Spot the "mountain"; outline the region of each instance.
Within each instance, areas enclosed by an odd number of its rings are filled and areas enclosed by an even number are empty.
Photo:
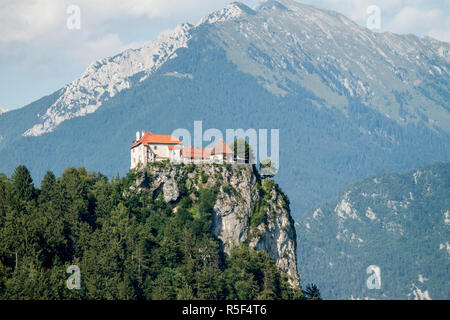
[[[4,113],[8,110],[2,108],[0,108],[0,114]]]
[[[39,189],[34,187],[30,174],[25,166],[19,166],[10,178],[0,174],[0,299],[67,300],[143,300],[210,300],[299,299],[303,297],[296,265],[296,236],[287,198],[273,180],[263,179],[252,165],[194,165],[172,164],[168,162],[155,162],[144,168],[132,169],[125,178],[109,180],[99,173],[88,173],[85,168],[67,168],[59,179],[50,173],[46,174]],[[72,282],[65,280],[76,279],[76,272],[81,278]],[[70,284],[79,290],[68,290]]]
[[[203,129],[216,128],[225,133],[225,129],[271,128],[280,129],[280,166],[276,179],[285,186],[286,193],[291,198],[294,217],[300,217],[305,210],[336,195],[342,187],[371,175],[410,169],[433,162],[450,160],[449,44],[429,38],[373,32],[356,24],[338,13],[287,0],[260,2],[254,9],[240,3],[233,3],[205,17],[195,25],[185,24],[142,47],[94,62],[79,79],[52,94],[22,108],[0,115],[0,172],[11,173],[19,163],[26,164],[38,181],[49,168],[59,174],[69,165],[84,166],[93,171],[101,171],[109,175],[125,174],[129,167],[129,147],[137,130],[144,129],[159,133],[170,133],[179,128],[193,129],[193,120],[203,120]]]
[[[303,281],[314,280],[321,290],[324,299],[450,299],[450,243],[450,163],[446,162],[419,168],[405,174],[390,174],[373,177],[348,187],[335,199],[308,212],[297,228],[298,242],[299,269]],[[381,289],[367,289],[366,282],[372,272],[365,273],[371,264],[380,268]]]

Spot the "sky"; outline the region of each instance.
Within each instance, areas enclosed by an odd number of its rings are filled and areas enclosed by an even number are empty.
[[[114,55],[128,48],[136,48],[183,23],[196,23],[204,16],[227,5],[231,0],[47,0],[0,0],[0,108],[10,110],[22,107],[63,87],[81,76],[89,64],[101,58]],[[450,0],[302,0],[301,2],[340,12],[365,27],[368,17],[367,8],[374,5],[380,7],[380,32],[389,31],[402,34],[412,33],[421,36],[430,36],[440,40],[450,42]],[[240,0],[252,8],[258,0]]]

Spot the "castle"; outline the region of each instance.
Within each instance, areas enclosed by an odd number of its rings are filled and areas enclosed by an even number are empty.
[[[141,132],[136,132],[136,139],[130,149],[131,159],[131,170],[140,164],[144,166],[151,162],[167,160],[174,162],[193,163],[204,162],[210,163],[213,162],[226,162],[231,163],[235,162],[233,152],[226,144],[223,140],[219,140],[213,148],[203,148],[183,147],[181,141],[175,137],[169,134],[154,134],[150,131],[146,132],[144,130]]]

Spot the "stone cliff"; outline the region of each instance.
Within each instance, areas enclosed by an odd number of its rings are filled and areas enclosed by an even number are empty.
[[[195,201],[197,191],[201,188],[210,188],[216,191],[216,199],[211,218],[213,234],[222,241],[224,253],[229,254],[233,245],[244,243],[257,250],[265,250],[274,261],[281,271],[289,276],[289,283],[294,287],[299,287],[299,278],[297,270],[296,249],[296,236],[293,219],[290,214],[289,201],[285,195],[274,181],[269,179],[261,179],[257,171],[251,165],[195,164],[186,165],[163,162],[158,162],[136,170],[137,177],[136,185],[140,191],[150,193],[155,197],[161,195],[165,201],[173,207],[174,214],[177,210],[177,205],[182,196],[189,196]]]

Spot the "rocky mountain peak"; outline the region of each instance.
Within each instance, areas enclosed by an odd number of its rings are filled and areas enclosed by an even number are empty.
[[[285,96],[294,91],[299,86],[317,96],[324,106],[344,110],[356,100],[365,107],[371,108],[402,125],[422,121],[425,126],[450,132],[450,120],[447,108],[446,86],[450,76],[449,55],[450,44],[430,39],[384,33],[378,34],[355,23],[339,13],[289,0],[267,0],[259,2],[253,9],[239,2],[234,2],[202,19],[197,25],[184,24],[138,49],[129,49],[115,56],[102,59],[91,64],[81,78],[66,86],[61,96],[42,113],[38,115],[34,125],[23,133],[24,136],[37,136],[51,132],[64,121],[96,112],[102,105],[123,90],[130,89],[152,75],[167,62],[178,57],[176,51],[181,48],[188,48],[188,42],[194,35],[210,39],[227,52],[227,58],[241,70],[257,79],[261,85],[274,95]],[[201,34],[196,31],[204,25],[214,25]]]
[[[197,26],[203,24],[213,24],[213,23],[226,21],[234,18],[238,18],[247,15],[253,15],[256,13],[251,8],[242,3],[238,2],[233,2],[222,9],[212,13],[212,14],[208,15],[201,19]]]
[[[186,47],[188,42],[191,37],[190,32],[192,25],[183,23],[172,31],[162,35],[157,39],[138,49],[130,49],[112,57],[107,57],[90,64],[86,71],[81,78],[66,86],[61,96],[48,108],[44,114],[39,116],[38,123],[24,133],[23,136],[37,136],[54,131],[57,126],[67,120],[93,113],[104,103],[112,98],[118,93],[146,79],[163,65],[167,61],[176,57],[175,53],[179,48]],[[141,74],[137,79],[131,78],[136,74]]]
[[[281,2],[273,0],[267,0],[263,1],[260,1],[254,8],[254,10],[273,10],[275,9],[280,10],[288,10],[288,8],[281,3]]]

